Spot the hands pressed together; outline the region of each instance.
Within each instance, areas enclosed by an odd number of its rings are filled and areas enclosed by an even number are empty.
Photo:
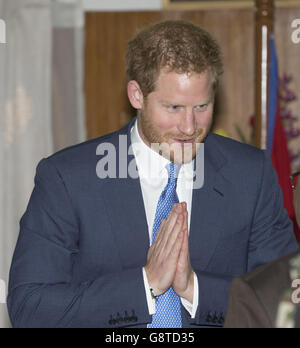
[[[177,295],[193,303],[194,283],[194,275],[190,260],[188,237],[188,215],[186,202],[175,204],[167,220],[163,219],[154,244],[150,247],[147,258],[147,263],[145,267],[146,272],[149,283],[159,296],[166,292],[172,286]]]

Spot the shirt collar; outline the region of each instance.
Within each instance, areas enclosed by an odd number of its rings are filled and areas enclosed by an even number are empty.
[[[146,145],[140,136],[138,128],[138,123],[136,121],[131,131],[131,137],[133,149],[140,177],[145,178],[158,178],[167,175],[166,167],[168,163],[170,163],[167,159],[160,155],[149,147],[150,146]]]
[[[157,153],[156,151],[152,150],[149,146],[145,144],[141,137],[139,133],[138,126],[138,121],[136,120],[131,130],[131,139],[134,153],[140,177],[147,178],[161,178],[168,177],[166,166],[171,162],[165,158]],[[179,176],[184,175],[187,177],[193,177],[193,165],[194,161],[190,162],[182,165],[180,171]]]

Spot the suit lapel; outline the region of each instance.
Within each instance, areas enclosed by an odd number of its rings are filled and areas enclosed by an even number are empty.
[[[212,136],[208,136],[204,146],[204,166],[204,186],[200,189],[193,189],[193,196],[190,233],[190,249],[191,261],[194,268],[200,270],[204,270],[208,265],[213,255],[219,240],[220,234],[224,227],[222,224],[226,219],[226,211],[225,207],[226,201],[225,197],[228,196],[228,183],[222,175],[222,168],[227,161],[218,149],[216,142],[212,138]]]
[[[125,269],[140,267],[146,264],[147,253],[150,245],[147,220],[144,205],[142,193],[140,184],[140,180],[128,177],[123,179],[105,179],[105,185],[102,185],[101,190],[102,195],[105,201],[111,225],[111,230],[118,248],[122,264]],[[119,147],[119,135],[127,135],[127,155],[128,150],[131,145],[131,129],[135,121],[135,118],[129,125],[115,135],[111,141],[117,150],[117,159],[119,159],[119,152],[125,150]],[[133,155],[128,155],[127,160],[131,167],[136,166],[135,160]],[[117,163],[117,173],[119,173],[119,163]]]

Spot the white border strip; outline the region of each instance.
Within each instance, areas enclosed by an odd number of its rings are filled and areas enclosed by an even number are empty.
[[[152,11],[161,10],[163,7],[162,0],[83,0],[83,7],[85,11],[144,11],[142,10],[148,11]]]

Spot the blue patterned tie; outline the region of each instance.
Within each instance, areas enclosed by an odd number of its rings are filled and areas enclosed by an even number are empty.
[[[172,287],[167,292],[160,296],[156,302],[156,312],[153,316],[152,321],[148,328],[182,328],[181,309],[181,305],[179,296],[175,292]],[[180,165],[171,163],[166,166],[169,173],[169,180],[167,185],[161,195],[157,207],[154,223],[153,230],[152,243],[154,243],[162,221],[162,219],[167,219],[172,209],[174,204],[179,202],[176,191],[178,174],[180,169]]]

